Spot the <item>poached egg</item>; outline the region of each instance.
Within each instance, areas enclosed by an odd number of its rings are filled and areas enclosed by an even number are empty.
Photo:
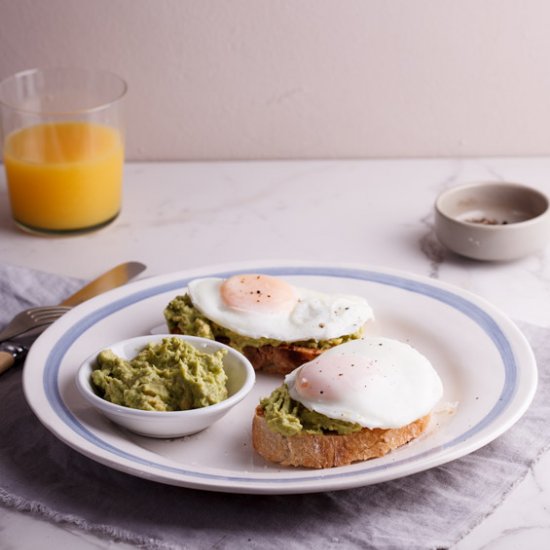
[[[287,342],[294,342],[312,339],[319,340],[326,340],[357,332],[369,320],[373,318],[372,309],[363,297],[344,294],[330,294],[294,286],[283,279],[261,274],[244,274],[233,276],[227,279],[217,278],[204,278],[191,281],[188,286],[189,295],[193,304],[204,316],[222,326],[240,335],[252,338],[267,338]]]
[[[369,337],[342,344],[326,351],[317,358],[299,367],[285,377],[290,396],[307,408],[331,418],[356,423],[366,428],[400,428],[428,414],[442,397],[443,389],[442,382],[428,359],[408,344],[390,338]]]

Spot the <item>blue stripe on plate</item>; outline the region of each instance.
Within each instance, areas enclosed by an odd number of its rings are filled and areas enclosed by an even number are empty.
[[[303,477],[284,476],[284,472],[279,472],[277,478],[249,477],[211,474],[160,464],[121,450],[107,443],[88,430],[65,405],[61,397],[57,383],[59,368],[65,354],[74,341],[89,328],[111,314],[140,301],[170,291],[179,291],[187,286],[190,280],[197,277],[181,279],[149,288],[117,300],[89,314],[76,323],[57,341],[46,359],[43,381],[46,397],[51,407],[66,426],[95,446],[115,456],[135,464],[150,467],[159,471],[200,480],[246,484],[258,484],[313,483],[320,480],[324,481],[356,476],[361,474],[381,471],[421,460],[431,455],[438,454],[466,441],[492,423],[508,405],[512,398],[516,387],[518,370],[510,344],[495,320],[479,306],[456,294],[429,284],[400,276],[380,272],[349,268],[304,266],[306,267],[279,267],[261,268],[262,273],[278,276],[317,276],[354,279],[386,285],[423,295],[446,304],[468,317],[480,327],[495,345],[501,358],[504,371],[504,384],[500,395],[493,407],[477,424],[447,443],[414,456],[387,464],[377,464],[373,462],[365,462],[365,469],[360,471],[324,470],[322,474]],[[214,277],[227,277],[243,271],[229,271],[207,275]]]

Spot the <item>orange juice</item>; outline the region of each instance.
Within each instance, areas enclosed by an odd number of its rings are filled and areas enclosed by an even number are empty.
[[[90,228],[106,224],[117,216],[121,202],[123,158],[123,142],[116,128],[89,122],[61,122],[48,124],[41,124],[25,128],[13,133],[6,138],[4,149],[4,161],[13,217],[20,224],[30,229],[59,232]]]

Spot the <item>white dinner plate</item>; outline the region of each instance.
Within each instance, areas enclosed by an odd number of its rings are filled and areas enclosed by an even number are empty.
[[[371,269],[355,265],[268,264],[242,264],[174,273],[135,282],[92,299],[73,309],[44,332],[31,348],[25,365],[23,379],[26,398],[40,421],[60,439],[81,453],[103,464],[136,476],[169,484],[214,491],[274,494],[314,492],[349,488],[382,482],[425,470],[461,457],[487,444],[511,427],[525,412],[533,397],[537,381],[536,363],[531,348],[520,331],[507,317],[485,301],[461,289],[426,278],[388,270]],[[164,322],[163,310],[171,299],[183,292],[191,279],[204,276],[225,277],[242,272],[259,272],[283,277],[296,285],[332,292],[357,294],[367,298],[376,314],[368,329],[369,333],[396,338],[409,343],[429,358],[443,380],[444,396],[435,413],[429,430],[418,439],[384,457],[343,467],[322,470],[282,467],[266,462],[254,452],[251,443],[251,421],[259,399],[281,383],[281,377],[260,375],[251,394],[218,423],[197,435],[171,440],[156,440],[134,435],[116,426],[87,405],[76,389],[75,376],[80,363],[95,350],[125,338],[149,334]]]

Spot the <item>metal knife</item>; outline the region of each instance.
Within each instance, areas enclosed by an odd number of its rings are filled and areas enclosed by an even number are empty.
[[[108,290],[121,286],[145,270],[146,266],[139,262],[132,261],[120,264],[93,280],[71,296],[62,301],[59,305],[73,307],[87,300]]]
[[[89,283],[74,294],[63,301],[60,305],[68,306],[72,307],[106,291],[115,288],[124,284],[146,269],[145,265],[139,262],[126,262],[115,267]],[[0,343],[0,374],[6,371],[17,362],[21,361],[26,355],[30,346],[36,339],[49,325],[45,325],[36,328],[22,335]]]

